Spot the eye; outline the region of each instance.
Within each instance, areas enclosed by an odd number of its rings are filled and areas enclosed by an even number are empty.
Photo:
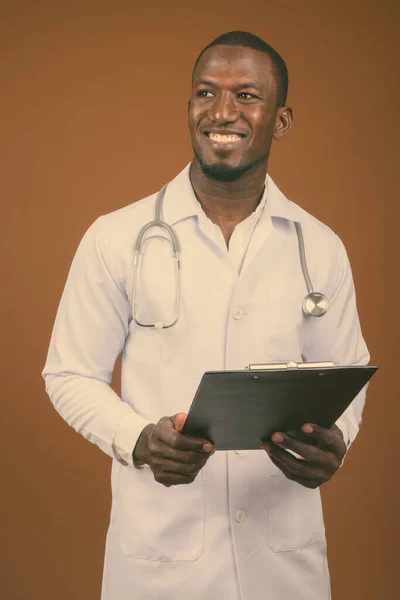
[[[197,96],[203,98],[208,98],[212,97],[213,94],[210,91],[206,90],[200,90],[197,92]]]
[[[254,95],[250,94],[246,92],[241,92],[238,94],[238,98],[246,100],[258,98]]]

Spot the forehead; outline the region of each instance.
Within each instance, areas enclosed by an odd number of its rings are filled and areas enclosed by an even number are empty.
[[[231,80],[235,82],[246,81],[254,81],[261,87],[269,88],[274,86],[273,65],[268,55],[260,51],[238,46],[222,46],[217,45],[210,48],[204,52],[196,66],[193,76],[193,83],[195,84],[202,79]]]

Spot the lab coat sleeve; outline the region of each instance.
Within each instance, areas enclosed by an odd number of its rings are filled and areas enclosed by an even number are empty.
[[[308,361],[332,361],[336,365],[367,365],[370,357],[361,330],[357,310],[355,292],[351,268],[346,251],[341,240],[337,237],[338,251],[338,257],[336,273],[332,273],[335,282],[330,297],[330,304],[328,312],[320,318],[310,319],[308,333],[303,350],[303,360]],[[353,442],[361,425],[367,387],[365,386],[336,423],[342,431],[348,449]]]
[[[115,273],[103,217],[99,217],[88,229],[82,239],[74,256],[56,316],[45,366],[41,375],[45,380],[46,391],[59,414],[81,435],[98,446],[108,455],[133,465],[132,452],[142,429],[151,422],[138,414],[114,392],[110,386],[115,362],[123,348],[128,334],[131,309],[127,296]]]

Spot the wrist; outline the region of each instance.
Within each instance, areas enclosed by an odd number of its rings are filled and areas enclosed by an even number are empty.
[[[149,452],[148,452],[150,436],[156,424],[151,423],[146,426],[142,431],[138,439],[132,454],[133,458],[133,462],[135,467],[140,468],[149,463]]]

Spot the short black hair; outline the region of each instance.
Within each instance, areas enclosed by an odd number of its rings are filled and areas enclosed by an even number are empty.
[[[273,71],[276,83],[277,91],[277,107],[285,106],[288,92],[288,70],[284,60],[276,50],[262,39],[250,33],[243,31],[231,31],[218,36],[201,51],[194,65],[193,74],[200,59],[204,52],[210,48],[217,45],[222,45],[239,46],[249,48],[260,51],[268,55],[273,65]]]

